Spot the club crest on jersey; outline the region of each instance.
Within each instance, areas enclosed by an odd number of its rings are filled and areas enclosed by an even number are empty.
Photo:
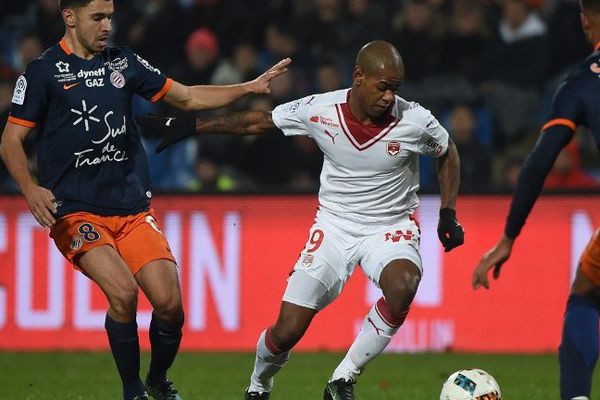
[[[77,235],[73,237],[73,238],[70,245],[70,249],[74,251],[78,250],[82,247],[83,243],[83,236],[81,235]]]
[[[302,258],[301,263],[304,268],[308,268],[312,265],[314,258],[315,257],[311,254],[304,254]]]
[[[387,154],[392,157],[395,157],[399,155],[401,147],[400,142],[395,141],[391,141],[387,143]]]
[[[68,73],[70,72],[69,69],[70,64],[62,61],[60,61],[55,64],[55,65],[60,73]]]
[[[125,85],[125,78],[122,73],[121,73],[117,71],[113,71],[110,75],[110,81],[114,87],[115,87],[119,89],[124,87]]]

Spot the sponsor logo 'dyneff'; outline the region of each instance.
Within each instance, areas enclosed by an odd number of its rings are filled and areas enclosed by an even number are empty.
[[[89,71],[81,70],[77,73],[77,77],[86,79],[90,77],[100,77],[105,75],[106,71],[107,70],[103,67],[94,70]]]

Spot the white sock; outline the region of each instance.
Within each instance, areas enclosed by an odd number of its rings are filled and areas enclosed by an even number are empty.
[[[368,363],[380,354],[390,342],[392,337],[398,330],[404,319],[405,315],[400,318],[395,319],[391,318],[384,319],[382,315],[389,314],[383,298],[371,308],[364,321],[358,335],[348,351],[345,357],[334,371],[329,381],[330,382],[340,379],[343,379],[347,381],[356,382],[357,377]],[[387,319],[394,321],[390,323]]]
[[[248,392],[269,392],[272,390],[273,382],[273,377],[283,366],[289,358],[289,351],[278,354],[274,354],[267,348],[266,339],[267,329],[261,333],[257,343],[255,363],[253,372],[251,376]]]

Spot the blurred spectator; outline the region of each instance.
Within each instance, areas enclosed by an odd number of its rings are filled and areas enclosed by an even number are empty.
[[[313,57],[321,57],[332,53],[333,52],[342,52],[342,29],[344,25],[342,18],[344,8],[343,0],[313,0],[313,8],[298,20],[299,24],[296,26],[295,33],[299,40],[300,46]]]
[[[487,148],[478,142],[476,133],[477,127],[477,121],[474,113],[472,109],[465,105],[459,105],[450,112],[448,130],[457,147],[460,156],[461,164],[461,189],[472,192],[478,190],[489,188],[490,184],[490,172],[491,154]]]
[[[17,64],[16,69],[21,72],[25,70],[26,66],[34,60],[39,57],[44,49],[40,38],[37,33],[33,32],[24,32],[19,39],[18,52],[16,59]]]
[[[513,143],[521,138],[523,132],[538,124],[537,117],[538,105],[540,101],[540,88],[547,78],[550,58],[549,43],[546,25],[537,12],[522,0],[501,0],[502,15],[497,28],[498,39],[488,48],[484,67],[485,80],[480,89],[486,103],[486,107],[494,113],[499,132],[503,138],[495,142],[500,145],[496,150],[500,150],[504,145]]]
[[[14,79],[0,76],[0,127],[5,127],[10,109],[11,101],[13,95],[14,83]],[[3,191],[16,189],[16,187],[4,164],[0,161],[0,190]]]
[[[396,14],[390,41],[397,46],[405,62],[406,77],[407,81],[420,81],[439,72],[440,65],[442,25],[438,23],[435,10],[428,5],[425,0],[405,0],[401,10]]]
[[[31,6],[27,12],[26,18],[28,23],[28,29],[34,31],[41,40],[42,48],[45,49],[58,43],[65,33],[64,23],[58,8],[58,0],[39,0]]]
[[[340,34],[341,48],[337,50],[341,55],[346,56],[344,62],[352,67],[354,64],[354,56],[364,44],[374,40],[382,39],[386,33],[388,27],[381,21],[385,21],[385,12],[384,1],[380,0],[348,0],[346,12],[342,14],[342,23],[340,26]],[[333,49],[328,49],[327,52],[333,51]]]
[[[552,169],[545,180],[544,189],[558,190],[563,189],[590,189],[600,187],[600,183],[586,173],[581,167],[579,150],[576,141],[573,141],[563,149],[556,159]]]
[[[205,28],[200,28],[196,30],[187,38],[185,46],[186,62],[179,65],[176,64],[171,71],[173,77],[184,84],[209,84],[212,79],[219,53],[219,45],[218,40],[212,31]]]
[[[507,191],[513,192],[516,187],[519,174],[522,168],[524,161],[524,157],[518,154],[514,153],[508,155],[503,162],[501,182],[501,188]]]
[[[234,47],[232,56],[219,62],[215,70],[211,79],[211,84],[220,85],[234,84],[250,80],[256,78],[260,73],[258,66],[258,56],[255,48],[250,44],[244,43]]]
[[[183,61],[183,46],[186,34],[183,21],[184,16],[182,8],[176,1],[168,0],[132,0],[131,3],[118,10],[115,14],[116,35],[115,40],[118,45],[131,46],[137,53],[142,54],[151,64],[163,69]],[[47,0],[56,2],[55,0]]]
[[[552,58],[549,64],[549,72],[551,76],[562,73],[568,68],[581,60],[589,54],[591,50],[589,45],[581,28],[581,23],[579,14],[580,8],[578,0],[561,0],[556,2],[556,8],[554,13],[549,17],[549,36],[552,44],[551,49]]]
[[[317,92],[321,93],[338,90],[346,87],[345,82],[343,82],[343,76],[346,76],[345,71],[342,70],[342,66],[333,58],[325,58],[317,66],[315,76],[315,86],[311,92]]]
[[[449,31],[445,37],[443,49],[443,72],[463,77],[474,83],[478,83],[482,80],[483,74],[483,67],[481,60],[489,44],[489,33],[483,17],[483,13],[481,8],[477,2],[473,0],[459,0],[454,2]]]

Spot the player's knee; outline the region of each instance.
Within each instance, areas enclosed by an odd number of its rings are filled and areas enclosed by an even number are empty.
[[[136,313],[138,296],[138,292],[137,287],[132,286],[130,287],[122,288],[119,292],[111,295],[108,299],[112,310],[116,315],[124,318],[134,316]]]
[[[176,321],[183,320],[184,316],[184,313],[181,301],[178,297],[172,296],[154,305],[154,311],[160,319],[168,321]]]
[[[307,323],[299,318],[295,318],[294,316],[278,321],[271,331],[272,339],[275,345],[282,350],[287,351],[293,348],[303,336],[308,327]]]
[[[386,285],[386,290],[384,290],[384,296],[392,314],[393,315],[400,315],[406,311],[410,306],[415,296],[421,279],[420,274],[407,273],[397,277]]]

